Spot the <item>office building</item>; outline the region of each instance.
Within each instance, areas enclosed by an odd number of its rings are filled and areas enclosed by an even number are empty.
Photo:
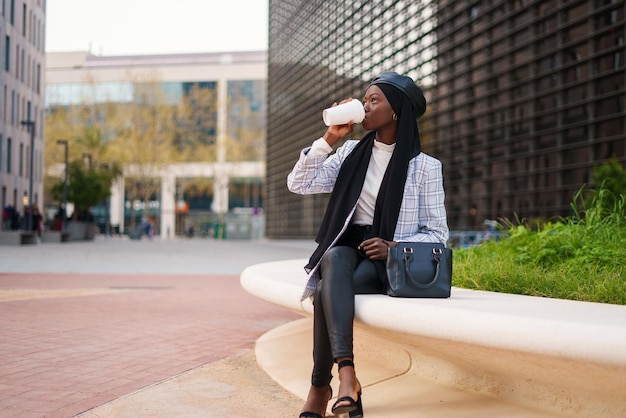
[[[625,2],[613,0],[556,1],[409,1],[357,0],[338,3],[329,1],[270,0],[268,98],[267,236],[278,238],[313,238],[324,213],[327,196],[295,196],[286,189],[285,180],[301,150],[324,133],[321,110],[345,97],[362,97],[366,83],[381,71],[392,70],[411,76],[424,90],[430,107],[419,122],[424,151],[443,161],[449,227],[454,230],[483,229],[485,220],[550,219],[569,214],[571,200],[578,189],[591,181],[592,168],[611,158],[626,162],[626,133]],[[364,135],[357,129],[352,137]]]
[[[8,219],[3,219],[0,229],[27,229],[26,208],[30,206],[41,208],[43,192],[43,176],[44,134],[43,130],[44,110],[44,86],[43,71],[45,67],[44,39],[45,25],[45,0],[28,0],[20,2],[2,1],[2,19],[0,23],[0,48],[3,65],[0,71],[0,94],[2,98],[0,102],[0,202]]]
[[[142,153],[150,153],[158,146],[149,134],[135,151],[135,157],[123,161],[123,176],[114,183],[110,201],[104,210],[95,208],[97,217],[104,217],[121,231],[139,223],[142,216],[153,215],[159,235],[167,237],[194,227],[196,234],[216,219],[216,215],[224,215],[238,208],[245,208],[259,212],[262,208],[265,144],[266,51],[238,52],[126,56],[99,56],[85,52],[49,53],[46,71],[46,108],[49,115],[57,110],[83,107],[91,109],[90,123],[98,126],[105,141],[123,141],[124,125],[118,129],[106,112],[113,106],[120,113],[131,114],[137,106],[152,107],[154,113],[167,108],[177,121],[169,128],[158,130],[156,135],[175,135],[173,140],[181,153],[174,162],[170,155],[155,155],[153,159],[140,158]],[[139,183],[151,183],[153,178],[156,183],[147,208],[145,200],[132,196],[131,189]],[[128,119],[125,126],[130,129],[146,123],[145,129],[151,129],[151,117],[146,114],[138,119]],[[197,145],[217,145],[212,152],[201,153]],[[208,179],[210,186],[198,186],[194,179]]]

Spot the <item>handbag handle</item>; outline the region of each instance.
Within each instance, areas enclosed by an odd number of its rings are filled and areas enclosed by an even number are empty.
[[[410,268],[410,264],[413,258],[413,249],[409,247],[405,247],[403,250],[403,258],[405,269],[406,276],[411,279],[415,286],[424,289],[431,287],[437,280],[439,275],[440,269],[440,265],[443,252],[442,248],[432,248],[432,261],[436,264],[434,279],[433,277],[432,281],[426,284],[422,284],[413,279],[411,275]]]

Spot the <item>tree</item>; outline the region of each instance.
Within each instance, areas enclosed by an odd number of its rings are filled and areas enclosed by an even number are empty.
[[[85,155],[89,155],[92,167],[97,170],[112,171],[118,175],[122,172],[120,163],[111,152],[110,141],[115,134],[114,123],[117,115],[113,108],[104,103],[83,103],[81,104],[67,107],[63,106],[51,107],[47,109],[45,130],[46,134],[45,139],[46,144],[44,158],[46,167],[59,166],[58,173],[64,172],[64,168],[60,167],[64,160],[64,148],[58,145],[57,141],[62,139],[68,141],[68,161],[78,162],[82,160]],[[53,189],[56,185],[57,178],[47,174],[44,186],[47,195],[51,196],[56,200]]]
[[[172,144],[178,155],[180,161],[197,162],[212,162],[217,160],[216,138],[217,132],[217,93],[213,87],[203,87],[195,84],[185,90],[178,103],[173,110],[173,116],[175,127],[175,136]]]
[[[224,145],[226,149],[226,160],[231,162],[252,161],[257,161],[261,162],[265,160],[266,144],[265,114],[262,108],[261,98],[265,96],[265,84],[254,84],[249,81],[234,81],[229,83],[230,96],[228,102],[228,136]]]
[[[159,173],[167,164],[178,160],[178,154],[172,145],[176,130],[173,121],[173,106],[167,103],[167,99],[159,83],[152,81],[134,83],[134,100],[121,106],[124,110],[117,132],[117,136],[111,141],[111,151],[117,161],[125,162],[126,171],[125,194],[129,202],[142,201],[147,215],[150,216],[150,200],[156,196],[160,190]],[[136,222],[135,206],[131,202],[131,212],[130,227],[134,226]]]
[[[83,160],[75,160],[68,164],[67,195],[67,201],[73,203],[75,208],[75,214],[74,218],[78,220],[87,220],[90,208],[101,202],[109,196],[112,183],[116,177],[121,173],[117,166],[113,166],[109,168],[91,169],[86,169]],[[55,199],[59,201],[63,200],[64,181],[56,182],[52,187],[52,193]]]
[[[129,71],[127,78],[110,97],[96,79],[87,79],[80,92],[80,103],[47,108],[46,129],[46,166],[59,165],[63,160],[62,148],[55,143],[60,139],[68,140],[70,161],[79,160],[85,154],[89,154],[93,161],[93,167],[112,166],[114,161],[119,167],[124,167],[125,185],[125,196],[131,202],[142,201],[149,215],[150,208],[149,201],[159,195],[161,186],[160,175],[169,164],[179,162],[217,162],[217,91],[215,83],[181,83],[182,89],[172,91],[153,74],[138,75]],[[263,146],[255,145],[263,142],[264,131],[255,129],[253,133],[242,132],[236,138],[227,138],[224,146],[228,149],[229,161],[262,160],[264,155]],[[132,205],[130,226],[134,226],[136,214]]]

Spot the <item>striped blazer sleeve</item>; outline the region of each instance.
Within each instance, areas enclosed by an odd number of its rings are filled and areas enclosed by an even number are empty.
[[[422,153],[413,159],[410,164],[404,191],[404,195],[394,237],[394,241],[425,242],[439,242],[446,244],[449,234],[446,213],[444,204],[445,196],[443,184],[442,166],[439,160]]]

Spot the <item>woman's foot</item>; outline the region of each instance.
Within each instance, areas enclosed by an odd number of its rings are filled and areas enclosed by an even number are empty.
[[[361,387],[356,375],[353,361],[349,358],[338,359],[339,367],[339,374],[340,384],[338,398],[332,408],[332,410],[335,415],[339,415],[349,413],[351,417],[358,417],[362,416],[361,392]]]
[[[322,387],[319,387],[311,385],[303,410],[299,417],[300,418],[324,418],[326,411],[328,402],[332,397],[332,389],[330,385]]]

